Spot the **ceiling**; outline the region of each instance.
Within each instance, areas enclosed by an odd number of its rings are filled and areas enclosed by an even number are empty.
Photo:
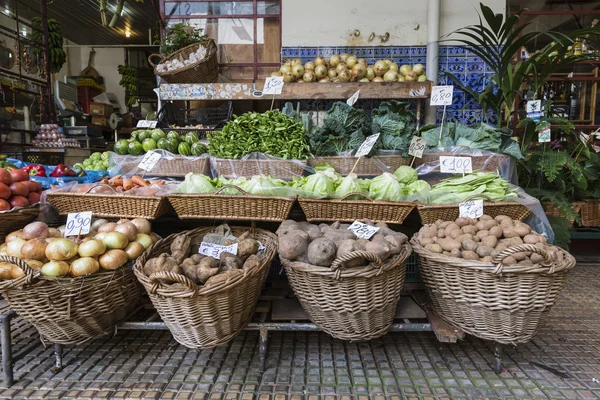
[[[121,19],[114,28],[102,27],[99,9],[99,0],[47,0],[48,18],[53,18],[58,21],[64,38],[79,45],[104,45],[149,44],[149,28],[153,29],[153,34],[157,33],[158,19],[152,0],[146,0],[139,2],[132,0],[126,0]],[[40,0],[15,0],[19,2],[18,7],[19,14],[28,19],[40,15]],[[113,16],[118,0],[108,0],[108,14],[107,18],[109,22]],[[125,34],[128,27],[132,35],[128,39]]]

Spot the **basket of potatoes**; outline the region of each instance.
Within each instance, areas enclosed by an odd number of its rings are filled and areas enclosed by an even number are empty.
[[[277,240],[274,234],[265,230],[234,227],[225,235],[215,232],[218,228],[200,228],[172,235],[159,241],[145,252],[137,261],[134,267],[135,274],[146,290],[157,311],[177,341],[188,348],[198,349],[215,347],[227,343],[247,325],[253,313],[273,258],[277,250]],[[211,245],[219,240],[223,240],[220,246]]]
[[[419,260],[419,270],[426,287],[431,307],[442,319],[474,336],[504,344],[516,344],[528,342],[536,333],[543,318],[554,304],[564,285],[568,271],[576,265],[572,255],[560,248],[547,244],[545,237],[534,231],[526,224],[504,215],[493,217],[484,214],[479,219],[459,218],[454,221],[441,221],[423,226],[410,241]]]

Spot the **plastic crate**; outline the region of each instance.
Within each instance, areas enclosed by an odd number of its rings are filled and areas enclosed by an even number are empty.
[[[176,126],[181,127],[201,125],[204,128],[176,128],[180,131],[184,131],[211,132],[222,127],[225,123],[231,119],[232,113],[232,102],[228,101],[219,107],[213,108],[171,109],[167,110],[164,106],[159,113],[158,119],[164,123],[171,127]],[[171,104],[169,107],[173,107]]]
[[[24,162],[46,165],[56,165],[64,163],[64,153],[46,152],[23,152],[22,156]]]
[[[409,257],[407,261],[406,272],[406,282],[417,283],[422,281],[420,276],[419,271],[418,259],[414,251]]]

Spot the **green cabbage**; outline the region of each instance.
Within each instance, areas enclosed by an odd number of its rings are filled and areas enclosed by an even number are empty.
[[[412,183],[417,181],[418,177],[417,171],[409,166],[401,166],[393,173],[398,179],[399,182],[408,185]]]
[[[369,184],[368,182],[358,178],[356,174],[352,173],[342,179],[339,183],[334,194],[330,197],[338,198],[342,198],[350,193],[361,193],[367,195],[368,191]],[[361,200],[361,196],[351,196],[350,199],[356,198]]]
[[[425,181],[421,180],[418,180],[406,186],[407,191],[407,195],[417,194],[420,193],[431,190],[431,186]]]
[[[285,181],[273,178],[269,176],[261,175],[257,175],[240,183],[239,184],[240,188],[244,190],[250,194],[264,196],[290,196],[290,190]]]
[[[301,180],[301,188],[303,191],[305,196],[311,198],[326,198],[331,196],[335,191],[336,183],[335,175],[328,173],[325,171],[317,171],[317,172]]]
[[[399,182],[397,177],[393,174],[387,172],[372,179],[369,188],[369,197],[375,200],[392,201],[403,201],[405,196],[403,194],[403,188],[405,185]]]
[[[216,188],[213,184],[211,179],[207,176],[200,174],[188,173],[179,188],[179,193],[212,193],[216,192]]]

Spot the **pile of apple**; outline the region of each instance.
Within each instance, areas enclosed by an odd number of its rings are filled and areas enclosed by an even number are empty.
[[[132,220],[122,219],[115,223],[102,219],[94,220],[90,228],[90,233],[84,236],[64,238],[65,225],[58,228],[51,228],[42,222],[32,222],[20,230],[8,234],[4,244],[0,245],[0,255],[15,257],[24,260],[32,269],[39,269],[42,275],[53,277],[63,277],[68,275],[75,277],[89,275],[100,271],[115,270],[140,256],[144,251],[160,238],[151,231],[151,225],[146,219],[138,218]],[[0,262],[0,280],[11,280],[23,276],[24,272],[18,265],[6,262]]]
[[[40,199],[42,188],[40,184],[29,180],[29,175],[21,169],[13,169],[9,171],[4,168],[0,168],[0,211],[5,211],[10,210],[16,207],[26,207],[38,203]]]

